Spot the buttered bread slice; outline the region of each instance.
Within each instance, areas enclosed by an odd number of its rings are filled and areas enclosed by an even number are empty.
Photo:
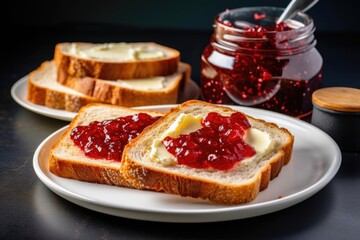
[[[147,78],[127,79],[107,80],[88,77],[74,77],[68,76],[65,78],[57,79],[61,84],[67,87],[71,88],[88,96],[97,99],[102,102],[129,107],[166,104],[176,104],[178,101],[179,95],[182,94],[185,87],[190,80],[191,68],[189,64],[180,62],[178,69],[175,73],[164,76],[156,76]]]
[[[254,200],[259,192],[267,188],[271,180],[279,175],[284,165],[288,164],[291,158],[294,140],[294,136],[286,129],[278,127],[276,124],[257,119],[227,107],[195,100],[191,100],[179,105],[171,110],[161,119],[145,130],[133,141],[124,148],[121,170],[125,178],[138,188],[142,188],[190,197],[199,198],[222,204],[241,204]]]
[[[81,107],[87,104],[101,101],[92,97],[86,95],[67,87],[60,84],[56,81],[57,77],[57,68],[54,61],[44,61],[40,67],[30,73],[28,77],[27,88],[27,97],[28,101],[38,105],[42,105],[50,108],[64,110],[73,112],[77,112]]]
[[[102,44],[78,42],[64,42],[56,45],[54,58],[59,69],[58,78],[60,83],[69,76],[78,78],[89,77],[108,80],[126,79],[147,78],[157,76],[163,76],[170,75],[176,72],[178,68],[178,64],[180,57],[179,51],[162,45],[151,42],[121,43],[102,43]]]

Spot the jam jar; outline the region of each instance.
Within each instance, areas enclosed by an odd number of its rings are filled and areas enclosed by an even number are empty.
[[[311,96],[314,91],[321,87],[322,81],[322,69],[323,61],[321,56],[315,47],[316,41],[314,34],[315,28],[313,20],[308,14],[300,13],[285,22],[276,23],[277,19],[285,9],[274,7],[247,7],[228,10],[217,15],[214,21],[214,31],[210,39],[210,43],[205,47],[201,59],[201,98],[206,101],[219,104],[234,104],[265,109],[282,113],[299,118],[309,115],[312,110]]]

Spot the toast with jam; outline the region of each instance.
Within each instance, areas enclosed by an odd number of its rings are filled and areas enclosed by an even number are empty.
[[[163,115],[163,113],[152,111],[144,111],[107,104],[92,103],[81,108],[59,140],[55,143],[50,152],[49,166],[49,170],[54,174],[61,177],[96,183],[127,187],[132,187],[125,179],[120,171],[122,153],[125,145],[139,134],[142,130],[156,121]]]
[[[172,109],[159,120],[147,128],[135,139],[125,146],[121,167],[122,174],[134,188],[146,189],[208,200],[215,203],[224,204],[239,204],[246,203],[255,199],[259,192],[267,188],[271,180],[278,176],[284,165],[288,164],[291,158],[294,140],[294,136],[286,129],[260,119],[256,119],[243,113],[227,107],[195,100],[191,100],[177,106]]]

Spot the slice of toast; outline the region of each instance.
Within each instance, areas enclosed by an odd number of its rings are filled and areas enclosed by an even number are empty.
[[[38,105],[42,105],[50,108],[57,109],[65,110],[73,112],[77,112],[81,107],[89,103],[102,102],[102,101],[86,95],[67,87],[60,84],[56,81],[57,75],[57,69],[54,61],[46,61],[41,64],[41,66],[29,74],[28,78],[27,87],[27,99],[31,102]]]
[[[54,58],[59,70],[58,77],[61,82],[69,76],[78,78],[89,77],[108,80],[126,79],[147,78],[155,76],[163,76],[170,75],[176,72],[178,68],[178,64],[180,57],[179,51],[162,45],[151,42],[121,43],[98,43],[72,42],[73,43],[65,42],[56,44]],[[127,47],[132,48],[127,52]]]
[[[74,144],[74,142],[70,136],[73,129],[77,126],[89,125],[93,121],[101,121],[114,119],[120,117],[130,116],[139,113],[146,113],[152,116],[162,116],[163,113],[151,111],[142,111],[113,105],[92,103],[82,107],[67,129],[58,141],[53,146],[50,153],[49,167],[50,171],[56,175],[61,177],[96,183],[128,187],[131,187],[120,172],[121,161],[109,160],[104,158],[96,159],[87,156],[81,148]]]
[[[154,105],[167,104],[176,104],[178,101],[179,95],[183,93],[184,89],[190,80],[191,70],[191,65],[184,63],[179,63],[179,67],[176,73],[165,76],[157,76],[156,78],[144,79],[118,80],[106,80],[89,77],[74,77],[69,75],[66,77],[58,78],[58,82],[65,86],[69,87],[90,97],[97,99],[102,102],[128,107]],[[151,88],[151,85],[147,82],[152,81],[157,78],[161,80],[160,87],[156,88]],[[130,84],[138,84],[133,86]]]
[[[294,139],[293,135],[286,129],[278,127],[276,124],[268,122],[245,115],[252,127],[268,134],[271,138],[273,143],[271,151],[253,161],[243,164],[241,162],[228,170],[202,169],[190,167],[179,164],[173,164],[167,165],[154,160],[150,155],[152,146],[154,139],[159,138],[174,122],[181,113],[204,117],[211,112],[215,112],[227,117],[236,111],[228,107],[203,102],[195,100],[191,100],[172,109],[161,119],[142,132],[139,137],[125,147],[123,155],[121,170],[127,180],[134,186],[138,188],[144,188],[152,190],[209,200],[216,203],[225,204],[239,204],[251,201],[257,196],[260,191],[266,189],[270,181],[279,174],[283,166],[289,162],[291,157]]]

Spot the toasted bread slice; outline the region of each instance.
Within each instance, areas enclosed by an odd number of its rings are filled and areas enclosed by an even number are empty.
[[[248,116],[246,116],[252,127],[267,133],[271,138],[274,144],[272,150],[254,161],[249,162],[245,164],[240,163],[229,170],[199,169],[178,164],[172,165],[165,165],[157,161],[153,161],[150,156],[151,148],[154,139],[160,137],[171,125],[177,118],[182,113],[205,117],[209,112],[215,112],[225,116],[228,116],[237,111],[230,108],[195,100],[190,100],[173,109],[158,121],[145,130],[133,141],[125,147],[123,155],[121,170],[125,177],[134,186],[138,188],[143,188],[197,198],[206,199],[216,203],[225,204],[239,204],[251,201],[258,195],[259,191],[266,189],[271,179],[275,178],[280,172],[283,166],[289,162],[291,157],[294,139],[293,135],[286,129],[278,127],[276,124],[268,122]]]
[[[41,66],[29,74],[28,78],[27,87],[27,99],[31,102],[38,105],[42,105],[50,108],[57,109],[65,110],[73,112],[77,112],[81,107],[89,103],[100,102],[102,101],[86,95],[60,84],[56,81],[57,73],[57,69],[54,61],[46,61],[41,64]]]
[[[73,89],[86,95],[107,103],[128,107],[165,104],[176,104],[178,101],[179,95],[182,94],[184,89],[190,80],[191,66],[185,63],[179,63],[179,67],[176,73],[165,76],[158,76],[154,78],[146,79],[116,80],[106,80],[89,77],[84,77],[80,78],[69,76],[62,78],[57,79],[61,84]],[[158,88],[151,88],[150,82],[157,78],[161,80],[160,86],[155,86]],[[130,84],[137,84],[133,86]]]
[[[79,126],[87,125],[94,121],[98,121],[109,120],[136,114],[141,112],[146,113],[152,116],[162,116],[163,114],[159,112],[147,111],[143,111],[111,105],[94,103],[82,107],[65,132],[52,148],[50,154],[49,167],[50,171],[56,175],[61,177],[96,183],[128,187],[131,187],[120,172],[121,161],[110,160],[106,159],[96,159],[86,156],[83,151],[76,145],[70,137],[71,132],[74,127]]]
[[[177,71],[180,54],[177,50],[151,42],[126,43],[122,49],[118,47],[123,43],[103,44],[76,42],[73,43],[65,42],[56,44],[54,58],[59,69],[58,76],[59,82],[63,82],[63,79],[69,76],[78,78],[89,77],[108,80],[126,79],[147,78],[155,76],[164,76],[173,74]],[[127,47],[133,48],[127,52]],[[114,49],[112,54],[110,49]]]

